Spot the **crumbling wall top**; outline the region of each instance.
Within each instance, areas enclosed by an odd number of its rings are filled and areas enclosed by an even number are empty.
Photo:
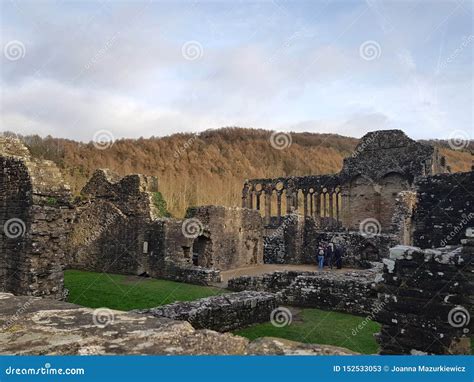
[[[30,176],[32,187],[32,194],[47,197],[53,197],[59,200],[69,200],[71,195],[70,186],[64,181],[60,171],[54,162],[47,160],[37,159],[32,157],[27,147],[17,138],[0,136],[0,156],[11,163],[17,162],[17,165],[24,165],[27,169]]]

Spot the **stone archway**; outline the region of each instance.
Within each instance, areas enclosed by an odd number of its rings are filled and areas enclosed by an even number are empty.
[[[213,267],[212,248],[212,243],[211,239],[203,235],[196,237],[193,243],[193,248],[192,253],[193,251],[192,259],[193,265],[198,266],[209,268]]]

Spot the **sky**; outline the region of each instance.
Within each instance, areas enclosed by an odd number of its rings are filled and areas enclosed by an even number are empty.
[[[473,138],[473,51],[474,47],[473,2],[469,0],[367,1],[199,1],[33,1],[1,0],[0,130],[89,141],[104,129],[115,138],[163,136],[179,132],[195,132],[227,126],[236,126],[299,132],[334,133],[357,137],[376,129],[401,129],[414,139],[449,138],[453,133]]]

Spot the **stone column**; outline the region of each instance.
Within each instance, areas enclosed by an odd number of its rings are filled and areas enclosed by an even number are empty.
[[[288,189],[286,191],[286,214],[290,214],[292,212],[293,200],[293,191]]]
[[[264,209],[265,215],[265,220],[264,218],[265,225],[269,225],[271,220],[271,202],[272,190],[270,186],[267,187],[264,192],[265,196],[265,211]]]
[[[256,191],[255,196],[256,194],[256,209],[259,210],[260,210],[260,201],[261,191]]]
[[[336,201],[335,206],[336,211],[335,217],[338,222],[339,222],[340,218],[340,197],[339,199],[340,194],[341,193],[337,192],[335,194]]]
[[[249,208],[249,186],[247,182],[245,182],[244,185],[242,192],[242,208]]]
[[[281,223],[281,209],[282,193],[281,191],[277,191],[277,212],[278,222]]]

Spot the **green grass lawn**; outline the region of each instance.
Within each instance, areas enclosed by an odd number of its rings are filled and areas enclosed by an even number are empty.
[[[366,318],[342,313],[325,311],[317,309],[302,309],[300,317],[294,317],[293,321],[290,325],[280,328],[274,326],[270,323],[259,324],[239,330],[234,333],[246,337],[252,340],[261,337],[269,336],[274,337],[278,337],[300,342],[309,343],[334,345],[344,347],[357,352],[367,354],[372,354],[378,352],[378,346],[372,334],[379,332],[380,324],[370,321],[354,336],[351,332]]]
[[[107,307],[118,310],[127,310],[154,307],[178,301],[190,301],[227,292],[222,289],[163,280],[144,278],[138,278],[121,275],[100,273],[72,270],[66,270],[65,275],[65,287],[70,291],[66,301],[91,308]]]

